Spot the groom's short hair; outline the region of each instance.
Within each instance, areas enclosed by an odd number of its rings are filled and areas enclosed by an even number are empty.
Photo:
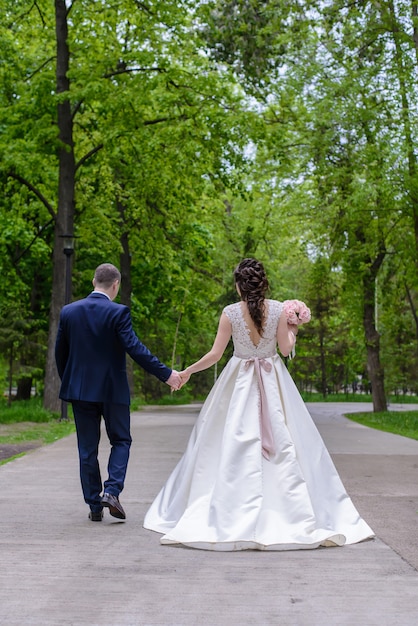
[[[113,265],[109,263],[103,263],[96,268],[94,276],[95,283],[105,288],[109,288],[116,281],[120,282],[121,278],[121,274],[119,270]]]

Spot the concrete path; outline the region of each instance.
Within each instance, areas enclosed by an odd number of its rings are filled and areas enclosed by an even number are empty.
[[[293,552],[256,552],[220,553],[159,545],[159,535],[141,528],[145,511],[183,451],[199,407],[151,408],[132,414],[133,445],[126,486],[121,500],[127,513],[127,522],[119,522],[106,513],[103,523],[91,523],[87,517],[88,510],[81,497],[75,435],[56,442],[0,467],[0,625],[11,626],[207,626],[417,626],[418,618],[418,442],[366,428],[343,418],[341,413],[372,409],[370,405],[310,404],[310,410],[331,453],[347,489],[360,512],[377,533],[377,539],[352,546]],[[103,474],[108,450],[107,440],[103,437],[102,450]]]

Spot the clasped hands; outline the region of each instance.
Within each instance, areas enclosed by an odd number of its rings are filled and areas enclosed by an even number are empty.
[[[172,370],[172,372],[166,383],[170,386],[172,391],[176,391],[180,390],[183,385],[189,381],[191,374],[185,370],[178,372],[176,370]]]

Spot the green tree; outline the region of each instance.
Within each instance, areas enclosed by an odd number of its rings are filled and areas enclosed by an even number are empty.
[[[284,3],[273,1],[252,3],[232,1],[223,6],[212,4],[213,23],[209,36],[215,58],[228,62],[246,81],[266,123],[268,132],[264,150],[257,152],[266,181],[270,181],[271,196],[288,196],[271,218],[282,224],[295,224],[294,216],[298,211],[300,218],[299,229],[301,241],[308,236],[316,247],[327,252],[331,261],[345,275],[345,288],[356,303],[354,320],[362,320],[369,376],[371,380],[375,411],[386,408],[383,370],[380,352],[380,337],[375,320],[376,282],[388,253],[399,253],[402,239],[396,235],[405,231],[409,222],[414,226],[415,160],[414,147],[416,90],[414,77],[416,58],[416,3],[375,3],[311,2],[302,8],[298,3]],[[262,73],[255,71],[252,61],[263,52]],[[223,16],[232,11],[233,19],[222,31]],[[248,29],[245,25],[247,12],[257,15]],[[214,30],[223,42],[217,47],[210,35]],[[285,22],[286,29],[273,29],[281,20]],[[291,220],[284,206],[293,208]],[[257,37],[247,37],[254,27]]]
[[[179,246],[193,246],[196,230],[185,230],[184,224],[195,224],[198,230],[209,222],[203,214],[216,214],[219,208],[214,187],[229,185],[243,138],[239,90],[216,68],[210,68],[193,30],[192,3],[184,2],[168,5],[162,1],[151,7],[129,0],[117,4],[55,1],[55,13],[49,3],[40,1],[28,7],[22,2],[5,2],[7,27],[2,29],[4,63],[9,63],[14,71],[0,75],[2,100],[1,117],[5,132],[1,147],[3,180],[23,199],[26,194],[37,214],[38,235],[51,248],[52,262],[51,300],[46,307],[49,311],[49,334],[44,403],[50,408],[58,409],[58,382],[53,353],[59,311],[64,302],[65,264],[61,237],[68,232],[77,235],[74,280],[75,296],[84,290],[94,265],[106,259],[121,265],[124,278],[122,298],[129,304],[131,297],[131,274],[136,263],[164,258],[166,273],[160,272],[157,286],[147,284],[147,289],[159,289],[164,280],[171,282],[181,263],[192,263],[180,271],[189,271],[196,265],[209,272],[198,259],[179,254]],[[185,296],[175,291],[166,304],[167,312],[180,309]],[[30,225],[28,208],[22,200],[22,216]],[[181,241],[177,231],[188,236]],[[37,33],[43,42],[37,46]]]

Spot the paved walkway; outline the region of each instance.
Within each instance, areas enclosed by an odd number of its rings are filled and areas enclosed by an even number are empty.
[[[121,499],[129,519],[120,523],[106,513],[103,523],[90,523],[80,492],[75,436],[60,440],[0,467],[0,624],[10,626],[248,626],[417,626],[418,618],[418,442],[366,428],[340,417],[342,412],[370,410],[370,405],[313,404],[308,405],[331,453],[347,489],[361,513],[378,535],[374,540],[352,546],[305,551],[216,553],[159,545],[159,535],[141,528],[145,510],[183,451],[199,407],[151,408],[133,414],[133,445],[126,487]],[[104,436],[102,452],[103,465],[108,451]]]

